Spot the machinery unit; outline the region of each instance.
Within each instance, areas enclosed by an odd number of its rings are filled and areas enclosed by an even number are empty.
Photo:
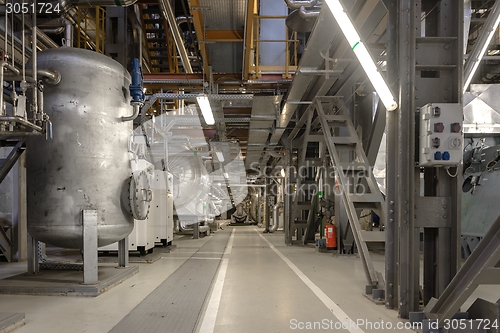
[[[38,54],[38,69],[55,69],[61,74],[61,81],[55,85],[47,85],[44,90],[44,109],[54,125],[53,140],[28,139],[27,174],[28,229],[33,238],[52,245],[67,248],[82,248],[82,210],[98,210],[98,246],[108,245],[124,238],[132,231],[134,225],[127,193],[131,175],[130,160],[127,151],[128,137],[132,130],[132,122],[125,119],[133,113],[130,102],[129,86],[131,82],[130,75],[122,65],[108,57],[95,52],[74,48],[47,49]]]
[[[419,166],[423,167],[442,166],[457,166],[462,162],[463,154],[462,150],[463,144],[463,133],[462,129],[463,123],[463,112],[461,104],[441,103],[430,103],[423,106],[420,110],[420,151]]]
[[[170,190],[172,186],[172,175],[167,172],[168,171],[155,170],[152,184],[153,198],[151,202],[150,214],[149,219],[153,221],[154,227],[155,242],[160,243],[164,246],[170,245],[173,239],[173,196]]]

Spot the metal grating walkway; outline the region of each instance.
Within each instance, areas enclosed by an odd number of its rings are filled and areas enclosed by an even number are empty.
[[[204,302],[208,295],[230,235],[229,231],[221,231],[216,234],[176,271],[169,277],[139,304],[112,329],[109,333],[135,333],[139,332],[146,333],[166,332],[191,333],[195,331],[197,323],[200,317]]]

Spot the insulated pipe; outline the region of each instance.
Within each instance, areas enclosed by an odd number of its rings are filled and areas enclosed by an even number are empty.
[[[273,225],[269,228],[269,232],[274,232],[278,229],[279,223],[278,218],[279,214],[279,210],[283,205],[283,203],[281,201],[279,202],[273,206]]]
[[[315,18],[319,16],[321,7],[314,7],[314,8],[310,10],[305,10],[307,9],[303,6],[301,6],[299,10],[299,16],[305,19],[311,18]]]
[[[186,73],[193,73],[192,67],[188,57],[187,51],[186,49],[177,24],[176,23],[175,17],[169,2],[166,0],[158,0],[163,17],[167,20],[169,25],[172,30],[172,34],[178,51],[181,57],[181,61]]]
[[[298,9],[303,6],[306,7],[311,7],[315,5],[318,1],[319,0],[285,0],[285,2],[289,8]]]

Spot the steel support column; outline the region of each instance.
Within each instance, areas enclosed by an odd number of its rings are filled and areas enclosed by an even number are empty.
[[[398,228],[397,218],[398,214],[396,202],[397,200],[397,174],[398,166],[397,145],[398,147],[397,135],[398,131],[397,112],[386,112],[386,196],[387,214],[385,223],[386,229],[385,258],[386,262],[385,266],[386,282],[386,307],[392,309],[398,309],[398,268],[397,266],[399,253]],[[399,91],[398,78],[398,42],[399,10],[398,6],[399,0],[387,0],[386,5],[388,9],[387,38],[387,78],[393,91],[397,96]]]
[[[292,163],[292,141],[287,139],[285,141],[282,137],[282,141],[286,147],[286,151],[285,160],[286,160],[285,167],[285,172],[286,170],[284,181],[285,184],[283,193],[284,209],[284,222],[285,244],[288,245],[292,245],[291,225],[292,221],[291,214],[292,185],[291,183]]]
[[[395,34],[394,26],[398,27],[399,36],[388,40],[397,40],[397,51],[391,41],[388,46],[388,63],[397,59],[397,66],[389,65],[389,83],[399,77],[398,87],[400,108],[396,113],[388,115],[387,122],[388,162],[387,166],[388,184],[387,204],[388,210],[387,230],[388,234],[386,268],[388,287],[386,305],[391,308],[396,306],[396,297],[400,317],[408,319],[410,312],[419,311],[420,293],[420,233],[424,230],[424,264],[423,281],[424,301],[440,295],[457,272],[459,255],[460,225],[460,195],[458,179],[452,177],[442,168],[427,168],[424,173],[424,197],[420,194],[421,169],[416,166],[418,162],[415,157],[418,147],[415,138],[418,131],[418,108],[430,103],[462,103],[463,7],[463,0],[407,0],[397,1],[387,1],[389,12],[389,33]],[[424,213],[430,208],[435,209],[435,216]],[[398,76],[393,72],[398,68]],[[399,291],[394,290],[399,283]]]
[[[414,206],[414,185],[415,163],[414,157],[415,143],[414,137],[415,129],[414,115],[415,47],[415,42],[419,29],[417,25],[420,21],[420,1],[410,0],[402,0],[399,5],[400,20],[399,25],[399,108],[396,112],[398,125],[397,140],[398,145],[396,153],[398,162],[397,171],[393,176],[397,176],[397,192],[395,204],[397,208],[399,251],[398,266],[399,272],[398,276],[399,284],[399,315],[403,318],[408,318],[411,311],[418,311],[419,297],[419,283],[418,279],[419,263],[414,259],[419,256],[415,251],[418,231],[415,231],[413,214]]]

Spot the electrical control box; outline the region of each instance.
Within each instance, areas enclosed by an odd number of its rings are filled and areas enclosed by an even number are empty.
[[[423,167],[456,166],[462,162],[463,156],[463,109],[461,104],[443,103],[432,103],[424,105],[420,110],[420,143],[419,166]]]

